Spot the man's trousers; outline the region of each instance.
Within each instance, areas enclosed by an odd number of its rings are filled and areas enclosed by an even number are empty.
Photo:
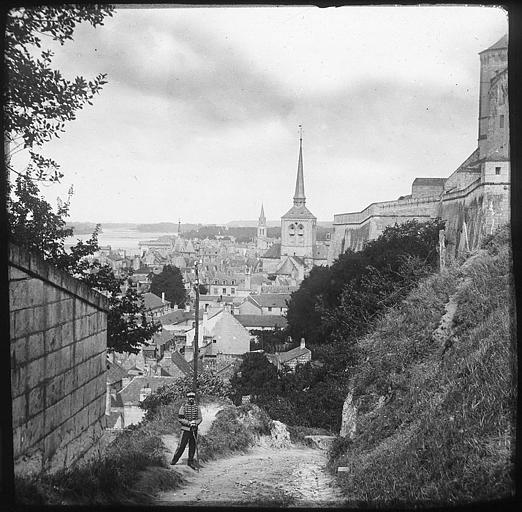
[[[186,447],[187,443],[189,444],[188,461],[189,464],[193,463],[196,446],[197,430],[188,431],[186,430],[182,430],[182,435],[176,451],[173,457],[171,464],[176,464],[179,459],[182,455]]]

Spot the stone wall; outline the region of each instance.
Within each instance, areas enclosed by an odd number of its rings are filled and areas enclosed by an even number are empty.
[[[84,284],[45,262],[40,258],[13,245],[9,245],[9,276],[11,375],[13,418],[13,440],[15,474],[51,472],[71,465],[96,453],[105,425],[107,310],[107,299]]]

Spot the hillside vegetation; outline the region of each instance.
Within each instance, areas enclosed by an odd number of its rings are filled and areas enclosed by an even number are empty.
[[[339,439],[331,449],[329,467],[347,466],[348,472],[337,473],[339,482],[349,499],[376,506],[456,504],[506,498],[514,494],[514,449],[516,394],[516,340],[514,322],[514,294],[509,231],[506,227],[485,242],[482,249],[468,259],[422,281],[400,304],[390,308],[378,322],[374,330],[356,343],[359,353],[356,365],[352,368],[354,401],[358,408],[357,432],[353,440]]]

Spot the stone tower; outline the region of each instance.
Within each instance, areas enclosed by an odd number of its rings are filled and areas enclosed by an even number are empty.
[[[256,248],[259,250],[264,250],[268,249],[267,230],[266,221],[263,204],[262,203],[260,215],[258,221],[257,231]]]
[[[306,199],[304,189],[304,179],[302,149],[302,134],[300,140],[298,164],[297,176],[292,208],[281,218],[281,257],[286,256],[296,256],[308,259],[313,259],[314,255],[314,248],[316,241],[316,228],[317,218],[305,207]]]
[[[479,158],[485,158],[491,151],[491,141],[488,141],[488,132],[490,132],[489,139],[491,136],[491,116],[498,117],[498,123],[497,130],[507,129],[508,117],[505,112],[499,113],[492,111],[491,91],[493,83],[499,80],[502,73],[507,73],[507,63],[508,42],[507,35],[505,35],[490,47],[479,53],[480,57],[480,81],[479,104],[479,125],[478,134]]]

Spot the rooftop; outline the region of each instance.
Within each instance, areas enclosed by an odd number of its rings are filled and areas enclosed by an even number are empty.
[[[275,328],[285,328],[287,325],[287,319],[279,315],[234,315],[237,320],[246,328],[262,327]]]
[[[251,295],[250,294],[249,299],[253,301],[261,307],[272,307],[287,308],[286,300],[290,300],[290,293],[265,293],[267,294]]]
[[[309,211],[305,205],[300,205],[298,206],[294,205],[287,213],[282,216],[283,219],[316,219],[316,217]]]

